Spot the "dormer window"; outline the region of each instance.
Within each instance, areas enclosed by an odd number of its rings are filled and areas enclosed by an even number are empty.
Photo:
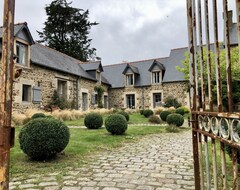
[[[134,74],[127,74],[126,77],[126,86],[133,86],[134,84]]]
[[[16,48],[17,62],[18,64],[25,65],[26,67],[27,63],[27,51],[28,53],[27,48],[28,48],[27,45],[24,44],[19,42],[16,42]]]
[[[153,71],[152,74],[152,82],[153,84],[157,84],[161,83],[161,71]]]

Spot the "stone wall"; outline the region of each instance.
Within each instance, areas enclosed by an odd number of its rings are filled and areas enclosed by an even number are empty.
[[[13,111],[23,112],[27,109],[38,108],[41,106],[45,106],[49,104],[53,95],[54,90],[57,90],[58,80],[65,81],[66,81],[67,87],[67,100],[71,101],[72,99],[73,101],[73,81],[77,81],[77,77],[72,75],[67,74],[53,70],[35,65],[31,64],[31,68],[29,68],[24,67],[21,75],[14,83],[13,86]],[[24,102],[22,101],[22,97],[23,85],[28,85],[32,87],[40,87],[41,91],[42,101],[40,102],[33,102],[32,100],[33,96],[33,92],[31,89],[30,97],[30,101]]]
[[[94,87],[101,84],[98,83],[98,82],[93,81],[82,78],[80,81],[79,86],[80,87],[79,92],[79,109],[82,109],[83,107],[83,93],[86,93],[87,95],[87,104],[88,109],[93,109],[97,107],[96,101],[93,101],[93,96],[95,96],[96,92],[94,91]],[[105,92],[104,91],[104,95],[108,96],[108,85],[104,84],[102,84],[103,87]]]
[[[112,108],[125,108],[127,107],[126,102],[126,95],[129,94],[134,94],[135,96],[135,105],[136,109],[144,108],[148,108],[152,109],[154,107],[153,102],[153,94],[156,93],[161,93],[162,95],[162,101],[164,102],[167,97],[171,96],[178,99],[179,102],[183,105],[189,106],[188,105],[188,95],[186,91],[187,87],[187,83],[185,82],[177,82],[175,83],[165,83],[161,85],[155,85],[144,87],[129,87],[114,89],[110,89],[109,92],[109,107]]]

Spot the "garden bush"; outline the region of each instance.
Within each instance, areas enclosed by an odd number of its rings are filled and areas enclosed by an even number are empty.
[[[69,128],[61,121],[51,118],[37,118],[28,122],[21,130],[19,134],[19,139],[20,147],[23,151],[27,155],[34,160],[44,160],[49,159],[53,157],[58,153],[59,153],[64,150],[67,145],[69,141],[70,135]]]
[[[101,115],[98,113],[89,113],[89,115],[88,113],[84,119],[84,125],[89,129],[97,129],[101,127],[102,127],[103,123],[103,119]]]
[[[184,115],[185,113],[184,109],[180,107],[175,110],[175,111],[177,114]]]
[[[35,113],[31,118],[31,119],[42,118],[46,117],[47,116],[43,113]]]
[[[108,116],[105,120],[105,126],[108,132],[112,133],[114,135],[119,135],[124,134],[127,129],[128,126],[126,118],[123,115],[119,114],[115,114]]]
[[[190,112],[189,108],[188,108],[184,106],[180,106],[182,107],[178,107],[184,110],[184,113],[190,113]]]
[[[152,115],[154,114],[152,110],[148,109],[147,109],[143,111],[143,115],[147,118]]]
[[[175,107],[176,108],[181,107],[181,105],[177,100],[176,98],[171,97],[167,97],[165,101],[164,107]]]
[[[168,110],[165,110],[160,113],[160,118],[163,120],[161,121],[166,121],[168,114],[169,116],[172,112]]]
[[[148,121],[152,123],[159,124],[161,123],[161,121],[159,117],[155,115],[151,115],[148,120]]]
[[[144,111],[145,110],[141,109],[139,110],[139,111],[142,116]]]
[[[184,117],[182,115],[175,113],[168,115],[166,119],[166,120],[169,125],[174,125],[178,127],[182,126],[184,122]]]
[[[124,116],[125,117],[127,121],[129,121],[129,117],[130,118],[128,113],[124,112],[125,111],[121,111],[117,113],[120,114]]]

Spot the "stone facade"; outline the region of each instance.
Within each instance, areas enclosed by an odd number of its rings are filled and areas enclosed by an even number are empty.
[[[61,83],[65,85],[64,91],[64,97],[69,101],[73,101],[78,102],[78,109],[82,109],[81,104],[82,106],[82,94],[83,92],[87,93],[88,99],[87,107],[86,110],[94,108],[95,103],[91,101],[92,96],[94,93],[94,87],[99,84],[95,81],[89,80],[72,75],[61,72],[47,68],[31,64],[31,67],[24,67],[20,78],[14,81],[13,88],[13,111],[18,112],[25,112],[26,109],[41,108],[39,107],[47,106],[51,101],[53,94],[55,90],[59,91],[59,86]],[[26,98],[29,100],[24,101],[24,88],[29,88],[29,92],[27,92]],[[35,101],[34,99],[35,93],[39,93],[39,100]],[[106,93],[108,92],[108,85],[103,85]]]
[[[171,96],[177,99],[182,105],[189,106],[189,103],[187,91],[186,92],[187,87],[187,83],[185,82],[176,82],[172,83],[164,83],[160,85],[155,85],[143,87],[130,87],[120,88],[110,89],[109,92],[109,106],[110,108],[114,107],[119,108],[127,108],[127,101],[126,99],[127,95],[134,95],[135,99],[135,107],[136,109],[145,108],[150,108],[150,109],[154,108],[154,94],[160,94],[161,96],[161,101],[163,101],[164,102],[167,97]]]

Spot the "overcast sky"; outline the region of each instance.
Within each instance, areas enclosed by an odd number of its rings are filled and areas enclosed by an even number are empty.
[[[102,57],[102,64],[105,65],[119,63],[126,61],[134,61],[152,58],[156,58],[168,56],[171,49],[187,46],[187,28],[186,5],[186,0],[72,0],[72,6],[84,9],[84,10],[89,9],[90,13],[90,20],[98,22],[100,24],[93,27],[89,37],[93,39],[91,46],[97,48],[97,56]],[[41,31],[43,27],[43,23],[46,21],[45,6],[51,3],[51,0],[16,0],[15,15],[15,23],[26,21],[34,40],[39,40],[36,30]],[[2,26],[3,0],[0,0],[1,4],[0,11],[0,23]],[[229,0],[229,8],[232,9],[234,5],[234,0]],[[221,9],[218,14],[221,15]]]

